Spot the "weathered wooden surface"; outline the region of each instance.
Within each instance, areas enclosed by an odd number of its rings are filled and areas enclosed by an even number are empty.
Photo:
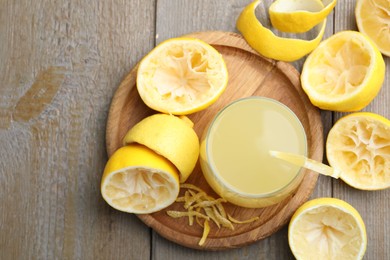
[[[113,94],[125,75],[157,43],[168,38],[198,31],[215,30],[236,32],[235,22],[240,12],[251,0],[191,0],[69,1],[24,1],[1,0],[0,9],[0,165],[0,259],[235,259],[294,259],[287,244],[287,231],[286,227],[270,237],[242,248],[218,252],[192,250],[170,242],[153,232],[134,216],[113,210],[102,200],[99,189],[100,177],[107,157],[104,138],[108,110]],[[360,191],[349,187],[340,181],[320,177],[312,197],[332,196],[343,199],[352,204],[361,214],[367,226],[368,246],[365,259],[390,259],[390,190],[371,192]],[[357,30],[353,14],[355,0],[339,1],[335,9],[328,18],[325,38],[338,31],[349,29]],[[377,97],[365,110],[374,112],[390,118],[390,73],[388,68],[383,88]],[[322,116],[326,135],[331,126],[341,114],[323,111]],[[294,63],[299,70],[303,64],[302,60]],[[390,58],[385,57],[386,65],[390,67]]]

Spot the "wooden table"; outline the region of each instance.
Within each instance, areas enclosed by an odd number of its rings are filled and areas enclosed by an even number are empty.
[[[293,259],[287,240],[287,227],[283,228],[268,238],[242,248],[216,252],[200,251],[183,247],[166,240],[142,223],[135,215],[122,213],[111,208],[101,199],[99,183],[107,157],[105,143],[105,127],[111,99],[120,82],[135,64],[158,43],[165,39],[193,32],[215,30],[237,32],[235,25],[237,17],[250,0],[189,0],[69,1],[24,1],[1,0],[0,11],[0,237],[0,259]],[[390,190],[367,192],[353,189],[341,181],[320,177],[312,197],[336,197],[349,202],[360,212],[367,226],[368,246],[365,259],[390,259]],[[357,30],[354,15],[355,0],[340,1],[329,17],[324,39],[341,30]],[[374,101],[363,110],[375,112],[390,119],[390,70],[387,70],[383,88]],[[326,136],[331,126],[343,114],[327,111],[321,111]],[[300,71],[303,59],[292,64]],[[386,64],[390,67],[390,58],[385,57]]]

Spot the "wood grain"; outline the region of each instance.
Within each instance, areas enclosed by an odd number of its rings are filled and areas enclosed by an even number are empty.
[[[102,170],[107,159],[104,140],[106,119],[112,95],[123,77],[132,66],[154,46],[155,1],[36,1],[3,1],[0,5],[0,81],[0,199],[0,259],[7,259],[140,259],[150,259],[150,232],[137,217],[112,210],[101,197],[99,187]],[[128,234],[137,234],[136,238]]]
[[[251,0],[139,0],[87,1],[73,0],[51,1],[45,0],[27,1],[0,0],[0,19],[0,166],[0,259],[225,259],[293,259],[287,241],[287,231],[286,226],[268,238],[242,248],[216,252],[193,250],[173,243],[152,231],[135,216],[110,209],[100,197],[99,190],[100,177],[107,159],[105,141],[105,129],[108,112],[113,94],[131,68],[160,41],[173,37],[194,32],[214,30],[236,32],[235,22],[239,14]],[[366,223],[369,241],[365,259],[390,259],[390,228],[388,224],[390,217],[390,190],[375,192],[364,192],[352,189],[340,181],[334,181],[321,176],[311,197],[332,196],[346,200],[359,210]],[[27,94],[39,77],[53,67],[65,69],[64,77],[55,90],[40,100],[45,104],[33,105],[37,112],[29,114],[28,106],[20,105],[18,111],[26,111],[25,120],[15,120],[16,108],[22,97]],[[338,1],[334,12],[328,17],[325,38],[338,31],[349,29],[356,30],[353,11],[356,0]],[[387,68],[385,81],[379,95],[365,110],[378,113],[389,118],[390,86],[390,76]],[[341,114],[321,110],[325,137],[333,123]],[[292,64],[300,71],[304,58]],[[386,65],[390,67],[390,59],[385,57]],[[265,5],[272,0],[264,0]]]

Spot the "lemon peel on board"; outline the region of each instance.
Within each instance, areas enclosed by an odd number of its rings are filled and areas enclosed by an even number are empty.
[[[140,214],[152,213],[160,210],[172,204],[176,199],[179,193],[179,174],[175,166],[166,159],[144,146],[137,144],[133,144],[119,148],[109,159],[105,167],[101,182],[101,193],[105,201],[111,206],[116,209],[124,212]]]
[[[159,44],[140,61],[137,73],[137,89],[140,96],[144,103],[149,107],[157,111],[164,113],[178,115],[185,115],[200,111],[213,104],[224,91],[227,85],[228,79],[228,71],[224,60],[221,54],[214,47],[203,41],[195,38],[180,37],[169,39]]]
[[[193,124],[190,119],[184,116],[179,117],[172,115],[158,113],[147,117],[142,120],[135,125],[128,131],[123,140],[123,144],[126,145],[133,143],[138,143],[144,145],[159,154],[166,158],[176,166],[180,174],[180,182],[182,183],[186,181],[194,169],[199,156],[199,139],[193,128],[192,129]]]
[[[192,226],[195,220],[197,224],[203,228],[203,232],[201,238],[198,243],[199,246],[203,246],[208,236],[211,229],[209,223],[210,222],[214,223],[219,228],[224,227],[233,230],[235,229],[233,223],[239,225],[251,223],[260,219],[258,216],[243,220],[238,220],[225,211],[225,207],[221,204],[228,202],[222,198],[216,199],[210,196],[203,190],[195,185],[188,183],[180,184],[180,188],[186,189],[184,195],[177,198],[176,202],[184,203],[183,207],[188,211],[181,211],[169,210],[166,212],[168,216],[175,218],[188,217],[188,225]]]

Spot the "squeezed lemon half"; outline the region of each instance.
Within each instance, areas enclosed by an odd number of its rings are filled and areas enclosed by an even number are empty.
[[[330,37],[322,42],[307,58],[302,69],[301,80],[302,87],[310,99],[312,104],[322,109],[327,110],[346,112],[359,110],[365,107],[375,98],[382,86],[385,75],[385,64],[381,54],[373,42],[367,37],[361,33],[353,31],[342,31]]]
[[[137,88],[140,96],[146,105],[153,109],[167,114],[184,115],[193,113],[204,109],[214,103],[226,88],[228,80],[228,71],[224,60],[221,54],[213,47],[207,43],[197,39],[181,37],[182,38],[172,38],[161,43],[142,59],[139,65],[137,75]]]
[[[360,112],[347,115],[338,120],[329,132],[326,144],[326,154],[330,165],[340,170],[341,172],[340,178],[348,184],[356,188],[364,190],[376,190],[390,188],[390,120],[371,112]]]
[[[359,31],[366,35],[375,42],[381,52],[386,56],[390,57],[390,1],[382,0],[358,0],[356,3],[355,15],[357,24]]]
[[[130,213],[144,214],[158,211],[172,204],[176,199],[179,193],[179,174],[175,166],[166,159],[144,146],[136,144],[132,144],[123,147],[117,150],[109,159],[105,167],[101,183],[101,193],[104,199],[109,205],[118,210]]]
[[[289,246],[296,259],[308,260],[311,259],[327,260],[362,259],[366,250],[367,240],[365,225],[358,211],[349,204],[344,201],[333,198],[318,198],[304,203],[293,215],[288,228],[288,234]]]

